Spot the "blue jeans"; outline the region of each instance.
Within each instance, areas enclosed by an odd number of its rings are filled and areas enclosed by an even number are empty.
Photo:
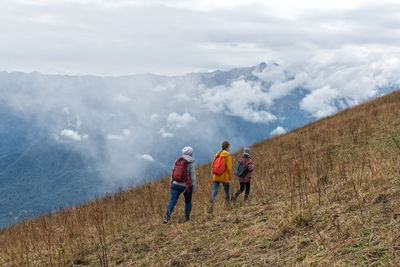
[[[213,187],[211,201],[213,203],[218,192],[218,190],[220,182],[213,182]],[[225,194],[225,198],[228,202],[230,199],[230,185],[228,181],[228,183],[224,183],[222,182],[224,189]]]
[[[171,199],[167,207],[166,214],[166,219],[169,220],[172,212],[176,204],[181,193],[183,193],[184,196],[185,202],[185,219],[189,221],[192,204],[191,205],[192,195],[192,187],[188,188],[185,193],[184,192],[186,188],[187,187],[174,184],[172,184],[171,187]]]

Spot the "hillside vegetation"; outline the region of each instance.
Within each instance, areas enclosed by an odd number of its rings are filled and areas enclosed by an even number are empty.
[[[371,266],[400,264],[400,164],[400,91],[385,96],[344,111],[281,136],[269,139],[252,146],[254,170],[249,202],[244,202],[242,193],[240,201],[225,206],[221,187],[213,214],[207,214],[206,209],[211,193],[209,164],[197,167],[198,191],[193,197],[192,220],[184,223],[183,200],[179,201],[169,224],[163,225],[162,220],[169,198],[169,180],[165,179],[103,197],[86,204],[68,209],[5,229],[0,232],[0,264],[7,266],[83,266],[221,266]],[[239,188],[238,180],[232,180],[231,191],[235,192]],[[234,162],[239,158],[240,153],[235,153]]]

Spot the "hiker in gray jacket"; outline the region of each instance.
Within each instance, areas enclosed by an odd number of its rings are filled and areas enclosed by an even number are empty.
[[[184,147],[182,150],[182,155],[175,161],[174,166],[171,177],[171,199],[167,207],[166,212],[164,223],[167,223],[170,219],[171,214],[176,204],[181,193],[183,193],[185,200],[185,218],[187,222],[190,218],[190,214],[192,205],[191,203],[192,197],[192,193],[196,192],[196,182],[195,161],[193,157],[193,147]]]

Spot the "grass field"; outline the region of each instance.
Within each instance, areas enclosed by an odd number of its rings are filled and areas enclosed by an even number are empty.
[[[143,186],[122,191],[92,201],[86,204],[28,221],[0,231],[0,265],[8,266],[193,266],[400,266],[400,92],[396,91],[386,96],[367,102],[283,135],[252,145],[252,157],[255,167],[251,184],[250,200],[244,203],[242,194],[239,201],[225,205],[221,187],[212,215],[205,212],[211,195],[210,166],[206,164],[197,168],[198,190],[193,197],[192,220],[184,223],[183,200],[179,200],[169,224],[164,225],[162,221],[166,206],[169,201],[169,180],[165,178]],[[231,192],[235,192],[240,185],[235,178],[231,183]],[[240,152],[233,155],[233,163],[239,158]]]

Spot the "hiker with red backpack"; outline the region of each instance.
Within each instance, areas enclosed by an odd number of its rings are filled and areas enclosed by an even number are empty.
[[[184,147],[182,150],[182,155],[175,161],[174,166],[171,177],[171,198],[166,210],[166,214],[165,216],[164,223],[166,223],[170,220],[171,214],[176,204],[181,193],[183,193],[185,201],[185,220],[189,222],[192,204],[191,203],[192,197],[192,193],[196,192],[196,176],[194,160],[193,155],[193,147]]]
[[[213,160],[211,164],[211,176],[212,174],[211,180],[213,183],[213,187],[211,199],[208,208],[208,213],[212,212],[213,207],[215,198],[218,192],[219,185],[221,182],[224,188],[226,202],[229,202],[230,198],[230,192],[229,183],[231,179],[232,175],[232,157],[229,153],[230,145],[228,141],[224,141],[222,144],[222,149],[215,155]]]
[[[239,195],[245,190],[245,193],[244,200],[247,200],[249,195],[250,190],[250,186],[251,174],[254,169],[253,163],[250,156],[251,152],[251,150],[249,147],[245,147],[244,150],[243,156],[238,161],[234,172],[236,176],[238,176],[240,184],[240,188],[235,194],[232,198],[233,201],[236,201]]]

